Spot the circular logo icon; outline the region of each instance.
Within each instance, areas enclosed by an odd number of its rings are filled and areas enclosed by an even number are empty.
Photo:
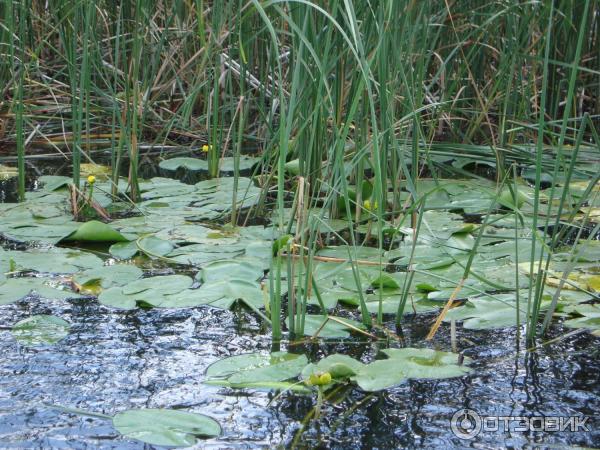
[[[461,439],[472,439],[480,433],[482,428],[482,419],[476,411],[469,409],[460,409],[455,412],[451,419],[451,429],[454,435]]]

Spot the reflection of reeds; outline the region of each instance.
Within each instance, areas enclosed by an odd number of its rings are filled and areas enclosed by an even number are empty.
[[[425,175],[436,177],[441,168],[459,177],[473,175],[446,162],[466,156],[494,167],[501,181],[512,163],[535,165],[536,203],[534,230],[560,225],[559,215],[537,219],[542,171],[584,174],[589,167],[576,165],[578,158],[596,159],[600,74],[600,0],[539,2],[432,2],[405,0],[383,1],[207,1],[81,0],[77,2],[3,2],[0,6],[7,27],[0,27],[0,46],[11,62],[0,67],[3,100],[0,104],[0,140],[17,148],[20,198],[24,197],[26,136],[72,158],[74,186],[79,186],[80,162],[92,161],[94,147],[110,145],[114,193],[122,164],[128,164],[130,198],[139,200],[138,167],[142,146],[182,145],[197,148],[210,142],[207,156],[210,176],[218,176],[219,160],[227,151],[238,157],[247,143],[264,150],[262,181],[265,202],[275,198],[275,222],[282,232],[290,229],[283,212],[297,187],[286,172],[286,162],[298,159],[299,176],[306,182],[301,193],[305,210],[323,207],[323,217],[304,215],[295,234],[299,260],[310,268],[322,237],[316,230],[333,217],[346,220],[351,231],[368,216],[369,236],[384,250],[384,220],[419,231],[428,193],[418,192],[418,180]],[[272,272],[300,271],[292,291],[294,326],[301,333],[307,298],[313,291],[312,279],[279,255]],[[544,280],[538,278],[530,293],[528,336],[535,334]],[[352,267],[359,265],[355,249],[362,244],[358,231],[346,236]],[[361,294],[359,311],[366,326],[373,322]],[[370,183],[369,199],[352,186],[361,186]],[[239,223],[234,192],[231,222]],[[535,263],[540,269],[548,265],[548,253]],[[271,295],[279,289],[279,280],[272,280]],[[563,191],[560,208],[570,200]],[[411,282],[402,287],[406,301]],[[359,270],[353,271],[357,285],[361,283]],[[397,323],[401,321],[404,301],[399,309]],[[265,212],[262,204],[254,212]]]

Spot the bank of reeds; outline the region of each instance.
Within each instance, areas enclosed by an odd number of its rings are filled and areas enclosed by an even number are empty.
[[[24,193],[25,160],[43,147],[72,160],[74,182],[79,183],[79,163],[93,159],[92,148],[110,147],[115,178],[126,163],[132,200],[138,200],[137,174],[141,144],[161,148],[169,145],[197,147],[210,143],[208,154],[210,173],[217,176],[219,156],[254,147],[264,151],[264,185],[274,187],[277,226],[288,229],[284,208],[292,197],[301,195],[306,208],[321,206],[332,215],[355,223],[366,200],[370,203],[378,246],[383,246],[382,217],[408,214],[415,229],[426,206],[416,182],[422,176],[435,176],[444,157],[473,157],[495,166],[497,185],[512,185],[511,164],[535,165],[538,193],[542,170],[572,174],[580,170],[576,157],[597,158],[597,131],[600,114],[600,0],[515,1],[319,0],[239,0],[13,1],[0,2],[0,87],[0,142],[3,156],[18,156],[20,196]],[[303,220],[295,237],[309,268],[314,255],[316,226]],[[536,335],[543,277],[534,279],[528,302],[528,336]],[[286,179],[286,163],[295,159],[304,188],[300,195]],[[289,315],[304,311],[311,280],[300,277],[297,303]],[[534,221],[532,232],[558,225],[560,215]],[[358,189],[350,196],[351,186],[362,186],[367,177],[373,188],[368,193]],[[530,269],[543,275],[547,252]],[[294,331],[302,333],[303,320],[292,320]],[[400,201],[402,190],[412,194],[410,204]],[[368,325],[372,319],[363,306],[362,319]],[[361,244],[351,232],[350,249]]]

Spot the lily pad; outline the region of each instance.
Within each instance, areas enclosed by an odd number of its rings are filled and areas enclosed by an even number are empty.
[[[116,258],[123,260],[130,259],[138,253],[139,249],[135,240],[130,242],[118,242],[110,246],[109,253]]]
[[[408,379],[439,379],[457,377],[467,374],[472,370],[465,366],[471,361],[465,358],[462,365],[458,363],[458,354],[433,350],[429,349],[405,348],[403,349],[387,349],[382,351],[389,358],[375,361],[362,367],[351,379],[358,384],[360,388],[366,391],[378,391],[392,387],[401,383]]]
[[[288,380],[297,377],[308,363],[307,356],[282,352],[276,352],[269,354],[263,354],[255,353],[232,356],[216,362],[209,366],[206,372],[206,376],[214,381],[217,379],[222,381],[225,385],[233,387],[244,387],[245,384],[252,383],[278,382]]]
[[[162,304],[158,305],[164,307],[188,307],[202,305],[208,305],[219,308],[228,309],[238,300],[242,301],[252,308],[257,309],[263,307],[265,302],[264,295],[258,283],[250,281],[235,279],[227,279],[223,280],[215,280],[206,282],[197,289],[192,290],[188,289],[177,294],[167,296]]]
[[[77,230],[62,239],[65,241],[100,242],[124,242],[130,240],[108,225],[104,223],[94,220],[82,224]]]
[[[203,281],[214,281],[232,279],[238,279],[250,281],[255,281],[264,275],[264,271],[261,265],[248,261],[238,259],[236,260],[222,260],[212,262],[204,266],[199,274]]]
[[[586,328],[593,334],[600,337],[600,307],[597,305],[579,305],[575,307],[575,312],[583,317],[571,319],[564,322],[564,325],[571,328]]]
[[[205,160],[197,158],[185,157],[178,157],[161,161],[158,166],[162,169],[174,171],[180,168],[183,168],[187,170],[192,171],[208,170],[208,162]]]
[[[45,283],[49,280],[42,278],[37,278],[21,277],[19,278],[9,278],[0,283],[0,305],[8,304],[16,301],[24,297],[33,292],[37,293],[41,297],[56,299],[76,298],[80,297],[78,294],[53,288]]]
[[[107,289],[114,286],[124,286],[142,277],[143,273],[137,266],[122,264],[115,264],[113,265],[105,266],[95,269],[86,270],[74,276],[73,281],[78,285],[82,291],[92,294],[96,294],[103,289]]]
[[[221,432],[221,427],[217,421],[206,415],[175,410],[161,409],[143,409],[139,410],[129,410],[116,414],[113,418],[113,425],[124,437],[135,439],[151,445],[175,447],[185,447],[195,445],[199,438],[210,438],[219,436]]]
[[[364,327],[361,323],[350,319],[329,316],[325,317],[321,315],[315,315],[307,314],[305,317],[304,334],[307,336],[316,336],[324,338],[346,338],[350,336],[350,331],[353,329],[363,329]],[[286,324],[289,328],[289,322],[286,318]]]
[[[349,356],[341,354],[333,354],[321,359],[317,364],[310,364],[305,367],[302,372],[301,377],[304,380],[308,379],[311,374],[317,374],[327,372],[331,375],[334,380],[343,380],[355,375],[364,369],[364,364]]]
[[[138,248],[146,254],[153,257],[161,257],[166,255],[172,251],[175,247],[171,242],[166,240],[160,239],[154,236],[147,236],[137,241]]]
[[[67,336],[71,325],[66,321],[58,317],[50,315],[35,315],[18,322],[12,327],[12,336],[21,344],[27,346],[35,346],[47,344],[54,344]]]

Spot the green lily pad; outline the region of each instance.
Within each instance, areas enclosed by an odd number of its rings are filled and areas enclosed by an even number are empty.
[[[112,420],[114,428],[125,437],[135,439],[151,445],[175,447],[188,447],[196,444],[199,438],[210,438],[219,436],[222,432],[221,427],[217,421],[206,415],[176,410],[160,409],[143,409],[139,410],[129,410],[116,414]]]
[[[305,367],[302,372],[301,377],[303,380],[307,380],[311,374],[330,373],[334,380],[343,380],[355,375],[361,371],[365,365],[353,358],[342,354],[333,354],[321,359],[317,364],[310,364]]]
[[[377,360],[362,367],[351,379],[358,384],[360,388],[366,391],[378,391],[392,387],[401,383],[408,379],[439,379],[457,377],[467,374],[472,370],[465,366],[471,361],[466,357],[462,365],[458,365],[458,355],[450,352],[435,351],[430,349],[405,348],[403,349],[387,349],[382,351],[389,358],[382,360]]]
[[[600,307],[597,305],[579,305],[574,308],[574,312],[581,315],[582,317],[572,319],[564,321],[564,325],[571,328],[586,328],[593,334],[596,336],[600,336]]]
[[[192,171],[208,170],[208,162],[205,160],[197,158],[185,157],[178,157],[161,161],[158,166],[162,169],[174,171],[180,168],[183,168],[187,170]]]
[[[145,278],[135,281],[123,287],[122,292],[126,295],[135,294],[147,291],[151,294],[174,294],[188,288],[192,285],[193,281],[190,277],[183,275],[165,275]]]
[[[165,256],[171,252],[176,247],[169,241],[164,240],[158,238],[154,236],[147,236],[137,241],[137,245],[140,250],[150,256],[159,257]]]
[[[130,259],[138,253],[139,249],[135,240],[130,242],[118,242],[110,246],[109,253],[115,258],[123,260]]]
[[[130,240],[108,225],[104,223],[94,220],[82,224],[77,230],[62,239],[65,241],[100,242],[124,242]]]
[[[181,291],[178,294],[166,296],[164,303],[158,306],[169,307],[188,307],[202,305],[208,305],[219,308],[228,309],[238,300],[242,301],[254,309],[258,309],[264,306],[265,301],[263,292],[257,282],[235,279],[226,279],[209,281],[201,285],[199,289]]]
[[[76,298],[80,297],[80,295],[67,291],[56,289],[46,284],[49,280],[42,278],[29,278],[22,277],[18,278],[8,278],[4,281],[0,283],[0,305],[8,304],[16,301],[24,297],[33,292],[44,298],[57,299]]]
[[[307,336],[314,336],[318,333],[317,337],[328,338],[346,338],[350,336],[350,332],[353,328],[364,329],[364,326],[359,322],[349,319],[332,316],[325,317],[321,315],[315,315],[307,314],[305,317],[304,334]],[[286,324],[289,328],[289,322],[286,318]]]
[[[259,157],[253,157],[245,155],[241,155],[239,158],[239,169],[241,172],[250,170],[262,159]],[[220,159],[219,163],[219,167],[220,173],[224,174],[233,173],[234,171],[234,157],[225,157]]]
[[[12,327],[12,336],[21,344],[27,346],[35,346],[49,344],[54,344],[61,340],[68,335],[70,327],[68,322],[58,317],[50,315],[35,315],[18,322]]]
[[[251,383],[278,382],[288,380],[297,377],[308,363],[307,356],[282,352],[276,352],[268,355],[256,353],[238,355],[226,358],[216,362],[209,366],[206,372],[206,376],[213,381],[217,379],[225,381],[229,386],[236,387],[243,387],[244,384]]]
[[[82,272],[74,276],[73,281],[79,285],[84,290],[93,291],[96,289],[107,289],[114,286],[124,286],[142,277],[143,273],[137,266],[122,264],[115,264],[113,265],[105,266],[95,269],[90,269]]]
[[[264,275],[264,271],[261,265],[254,262],[237,259],[238,260],[221,260],[212,262],[205,265],[199,274],[199,275],[204,282],[232,279],[238,279],[250,281],[255,281]]]

